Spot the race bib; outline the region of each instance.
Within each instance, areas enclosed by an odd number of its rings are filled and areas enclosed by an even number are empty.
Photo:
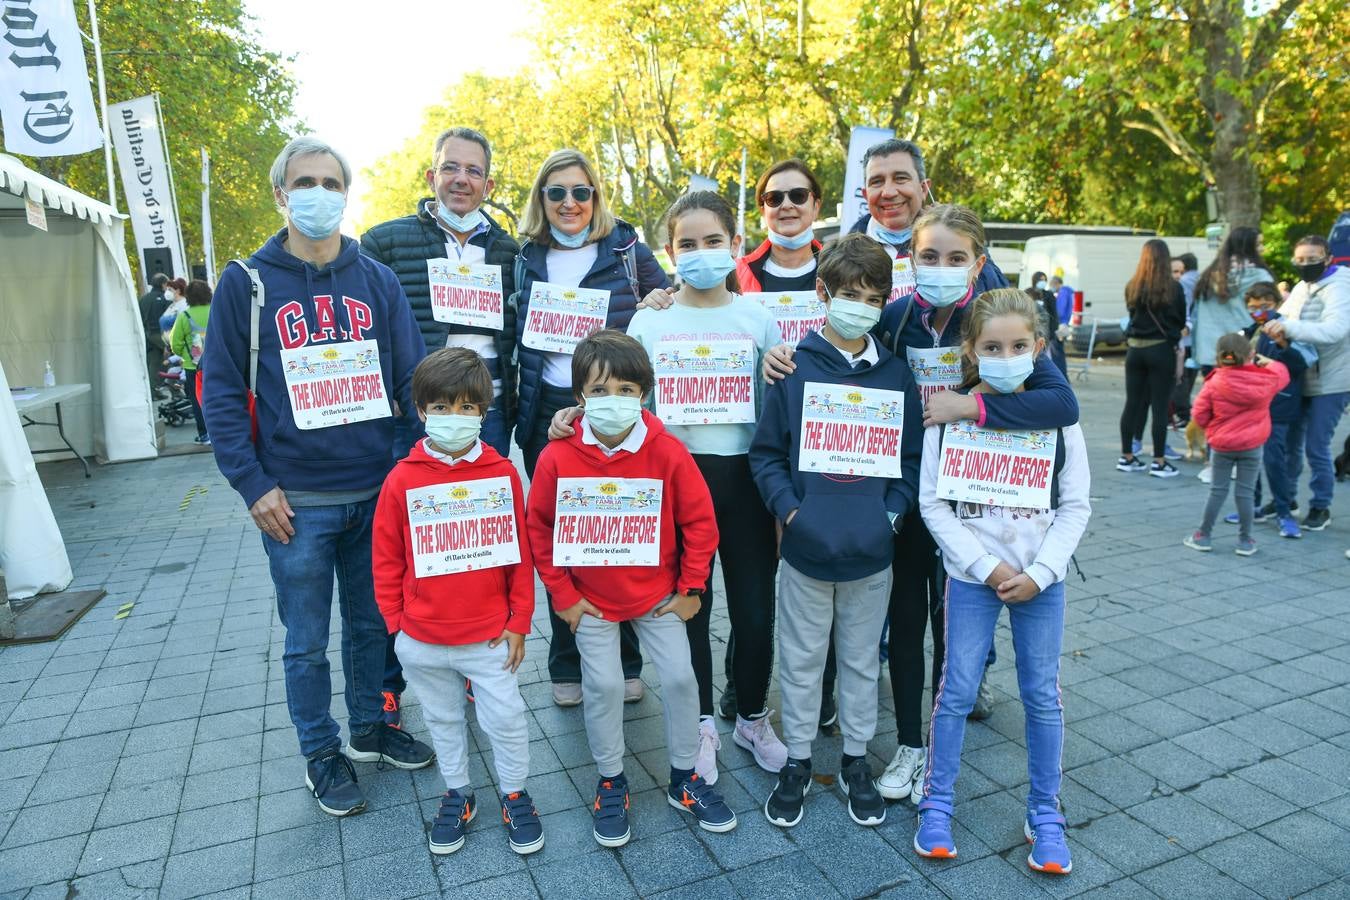
[[[429,286],[433,318],[437,321],[461,325],[501,330],[504,326],[502,277],[501,266],[463,263],[445,258],[427,259]]]
[[[892,271],[892,290],[888,300],[888,304],[911,294],[915,291],[916,287],[911,257],[903,255],[899,255],[893,260]]]
[[[517,564],[521,561],[510,477],[504,477],[455,482],[410,489],[406,493],[415,576],[421,578]]]
[[[660,521],[664,485],[660,479],[590,478],[559,478],[557,482],[556,517],[553,535],[553,563],[557,566],[587,567],[592,566],[655,566],[660,564]]]
[[[309,430],[388,417],[392,414],[383,379],[377,342],[373,339],[320,345],[313,345],[280,351],[283,372],[294,420],[298,429]]]
[[[657,415],[665,422],[684,425],[753,423],[756,419],[754,404],[754,343],[748,340],[726,341],[664,341],[656,344],[653,360],[656,379],[655,402]]]
[[[941,499],[991,506],[1049,509],[1058,435],[1058,431],[1018,431],[978,428],[968,419],[946,426],[941,448],[936,494]]]
[[[926,403],[932,394],[945,390],[954,390],[960,386],[963,380],[960,347],[945,347],[925,349],[906,347],[907,360],[919,390],[921,402]]]
[[[572,354],[579,342],[606,325],[610,291],[579,288],[536,282],[532,287],[521,341],[524,346],[543,351]]]
[[[808,333],[821,330],[826,318],[825,307],[814,290],[750,293],[744,296],[764,306],[777,319],[784,342],[793,348]]]
[[[896,478],[902,477],[901,442],[903,427],[903,392],[836,384],[808,382],[804,386],[801,433],[798,465],[800,472]]]

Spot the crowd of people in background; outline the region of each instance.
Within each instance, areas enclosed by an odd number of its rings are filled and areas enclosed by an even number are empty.
[[[907,140],[882,141],[863,158],[868,213],[827,247],[814,237],[823,189],[802,160],[777,161],[755,184],[767,240],[743,254],[733,212],[715,192],[692,191],[672,204],[657,235],[679,278],[675,287],[638,231],[613,214],[592,161],[576,150],[560,149],[540,165],[514,239],[483,207],[493,187],[491,143],[474,129],[452,127],[437,137],[425,175],[430,196],[354,241],[338,232],[352,174],[340,152],[312,137],[285,146],[269,174],[284,225],[258,252],[223,271],[213,299],[157,276],[142,303],[150,374],[175,357],[202,395],[201,435],[260,530],[284,628],[287,702],[313,797],[332,816],[355,814],[367,805],[354,761],[417,769],[437,762],[446,788],[426,838],[433,854],[458,852],[479,809],[466,762],[469,705],[493,748],[495,807],[517,854],[543,847],[543,826],[528,792],[530,732],[516,677],[532,622],[536,572],[547,590],[552,702],[581,709],[597,775],[590,815],[596,842],[617,848],[633,833],[622,704],[641,700],[644,650],[661,682],[670,805],[712,834],[734,830],[738,820],[717,789],[722,715],[737,749],[777,777],[762,812],[777,827],[801,823],[815,775],[834,774],[853,823],[875,827],[901,802],[918,814],[914,851],[925,858],[955,858],[956,785],[966,720],[989,715],[995,625],[1007,607],[1027,732],[1029,788],[1023,819],[1032,870],[1065,875],[1073,869],[1059,796],[1064,721],[1058,686],[1067,567],[1089,518],[1087,454],[1062,350],[1074,292],[1037,272],[1028,291],[1013,289],[991,258],[980,217],[965,206],[934,203],[921,147]],[[1325,243],[1308,237],[1294,252],[1302,279],[1277,313],[1257,232],[1236,228],[1207,270],[1150,240],[1126,289],[1129,323],[1120,471],[1176,476],[1166,433],[1191,421],[1208,431],[1214,492],[1189,546],[1205,550],[1233,470],[1237,472],[1239,554],[1249,553],[1262,446],[1272,515],[1289,520],[1303,451],[1314,474],[1305,530],[1325,527],[1331,500],[1328,443],[1350,394],[1350,274],[1326,264]],[[985,502],[949,492],[948,440],[1007,441],[1010,434],[1046,455],[1043,495]],[[711,421],[657,386],[686,341],[750,377],[740,410]],[[849,410],[893,425],[894,438],[844,462],[817,451],[821,433],[843,434]],[[898,745],[875,778],[866,754],[877,729],[881,664],[888,665]],[[347,736],[330,713],[329,624],[335,586],[340,616]],[[731,626],[719,699],[709,631],[716,561]],[[821,317],[789,341],[759,295],[795,296]],[[447,313],[445,266],[482,284],[473,316]],[[837,727],[844,741],[838,765],[812,757],[818,730]],[[410,686],[419,699],[426,742],[405,730],[401,696]],[[623,537],[583,521],[586,509],[625,510]],[[776,660],[782,710],[778,736],[768,704]],[[586,328],[550,328],[568,309],[586,314]],[[1151,412],[1151,464],[1137,443]],[[529,489],[509,458],[514,437]],[[178,292],[187,304],[158,327]],[[1194,371],[1208,376],[1193,404]]]

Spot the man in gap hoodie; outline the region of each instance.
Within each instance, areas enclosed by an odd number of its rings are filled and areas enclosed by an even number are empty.
[[[391,466],[394,415],[412,414],[411,375],[426,350],[402,291],[390,269],[360,254],[357,244],[338,232],[350,179],[349,165],[332,147],[310,136],[290,141],[271,168],[274,197],[288,224],[243,265],[228,265],[216,286],[204,357],[203,407],[218,467],[242,497],[261,533],[286,634],[284,660],[288,708],[307,762],[306,783],[325,812],[338,817],[362,811],[366,803],[349,758],[417,769],[432,762],[432,749],[381,721],[381,684],[385,661],[385,627],[374,597],[371,563],[372,523],[379,489]],[[330,709],[332,691],[327,652],[335,571],[338,579],[349,735],[345,748]]]
[[[781,525],[778,630],[783,734],[790,756],[764,809],[769,822],[787,828],[800,822],[811,775],[811,742],[817,732],[821,685],[832,625],[838,666],[839,720],[844,739],[840,781],[853,820],[861,825],[881,825],[886,807],[872,780],[865,749],[876,728],[879,658],[876,650],[888,607],[896,526],[915,505],[922,440],[922,409],[909,367],[870,335],[891,290],[891,260],[869,236],[850,234],[822,251],[816,288],[828,311],[825,325],[798,343],[795,372],[766,389],[761,418],[749,451],[750,468],[766,505]]]

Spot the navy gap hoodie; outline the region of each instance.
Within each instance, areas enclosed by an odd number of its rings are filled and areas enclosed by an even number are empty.
[[[283,228],[246,262],[259,272],[265,291],[265,306],[260,312],[256,404],[259,438],[253,443],[247,402],[251,290],[251,280],[237,265],[226,266],[214,291],[204,354],[203,408],[219,469],[249,507],[273,487],[302,491],[351,491],[379,487],[392,466],[393,417],[308,430],[295,427],[279,352],[285,346],[318,346],[352,340],[377,340],[385,393],[407,416],[415,415],[411,397],[411,373],[426,351],[408,301],[391,269],[361,254],[357,242],[344,235],[337,260],[322,270],[290,254],[282,244],[288,232]],[[332,320],[320,322],[318,296],[325,311],[332,310]]]
[[[895,541],[888,513],[897,514],[897,521],[916,508],[923,437],[922,410],[917,389],[907,363],[878,344],[878,363],[854,368],[821,334],[812,332],[797,345],[795,372],[765,389],[762,413],[749,452],[750,469],[766,506],[780,522],[795,508],[799,512],[782,531],[780,556],[804,575],[823,581],[842,582],[868,577],[891,565]],[[804,473],[798,469],[804,387],[808,381],[900,391],[904,392],[904,418],[901,448],[903,478],[897,479]]]

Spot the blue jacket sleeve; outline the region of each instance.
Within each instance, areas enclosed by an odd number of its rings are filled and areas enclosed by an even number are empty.
[[[641,294],[635,299],[640,302],[648,293],[659,288],[665,288],[669,286],[669,280],[665,272],[660,266],[650,248],[644,243],[640,241],[635,245],[637,276],[638,284]]]
[[[426,355],[425,342],[412,312],[410,303],[396,277],[390,269],[382,272],[388,304],[389,326],[393,369],[391,373],[395,396],[405,417],[414,422],[419,422],[411,392],[411,384],[413,372],[418,364]]]
[[[1259,341],[1258,352],[1285,365],[1289,373],[1291,383],[1302,377],[1308,367],[1307,358],[1292,343],[1286,347],[1282,348],[1273,340],[1263,335]]]
[[[924,439],[923,408],[919,393],[907,366],[902,362],[906,377],[903,389],[905,400],[901,445],[902,478],[890,480],[885,499],[886,512],[895,514],[897,526],[911,511],[917,510],[920,473]]]
[[[775,381],[765,389],[761,416],[748,451],[748,460],[752,476],[767,508],[780,521],[801,505],[792,476],[791,449],[791,430],[787,407],[788,392],[783,381]]]
[[[250,279],[238,266],[228,265],[221,274],[211,304],[202,365],[203,410],[218,467],[249,508],[279,482],[266,473],[259,462],[252,438],[252,425],[248,405],[249,326],[252,295]]]
[[[1020,393],[1004,394],[985,393],[981,395],[985,412],[982,427],[1010,429],[1056,429],[1075,424],[1080,416],[1077,398],[1064,375],[1053,362],[1048,352],[1037,357],[1034,370],[1025,383],[1026,390]]]
[[[995,262],[992,256],[986,250],[986,259],[980,273],[977,277],[974,294],[976,296],[985,291],[999,288],[1010,287],[1009,283],[1005,275]]]

